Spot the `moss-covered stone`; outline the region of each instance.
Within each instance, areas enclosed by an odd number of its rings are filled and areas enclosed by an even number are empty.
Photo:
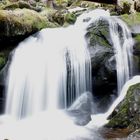
[[[6,59],[3,53],[0,53],[0,70],[3,68],[6,62]]]
[[[119,17],[126,22],[129,26],[140,25],[140,13],[138,12],[130,14],[124,14]]]
[[[138,42],[140,42],[140,34],[136,35],[134,39]]]
[[[44,14],[48,20],[52,23],[54,23],[59,26],[63,26],[67,25],[74,24],[77,18],[77,15],[75,13],[71,13],[66,10],[54,10],[50,9],[49,11],[50,11],[49,13],[47,9],[47,12],[43,12],[42,11],[42,15],[44,13]]]
[[[23,9],[24,8],[25,8],[37,11],[41,11],[41,7],[37,7],[35,6],[37,5],[33,6],[29,3],[25,1],[19,1],[15,2],[9,3],[6,5],[1,6],[1,9],[6,10],[13,10],[17,8]]]
[[[128,90],[127,94],[125,98],[118,106],[110,117],[111,118],[108,124],[107,123],[107,127],[118,128],[126,128],[126,127],[130,129],[135,129],[140,128],[140,84],[136,84],[136,85],[131,86]]]
[[[3,46],[5,47],[1,49],[0,47],[0,71],[1,71],[3,67],[4,67],[8,60],[9,55],[11,51],[11,49],[12,51],[14,47],[12,46],[7,46],[9,47]]]
[[[44,1],[40,0],[4,0],[0,1],[0,9],[3,10],[10,9],[8,10],[13,10],[17,8],[22,8],[20,9],[24,8],[31,9],[36,11],[40,11],[44,9],[46,7],[47,7],[46,3]]]
[[[89,37],[89,45],[92,46],[98,45],[107,47],[111,47],[112,46],[110,40],[109,42],[110,35],[109,30],[109,26],[108,22],[103,20],[100,20],[90,25],[89,29],[88,27],[88,32],[86,36],[87,36],[88,39]]]
[[[75,14],[71,13],[67,13],[64,17],[65,22],[70,24],[74,24],[77,18]]]
[[[32,10],[26,9],[17,9],[13,11],[4,10],[0,10],[0,28],[1,32],[0,33],[0,37],[6,36],[8,37],[20,35],[23,35],[35,32],[41,30],[43,28],[47,27],[51,27],[50,23],[43,17],[38,13]]]

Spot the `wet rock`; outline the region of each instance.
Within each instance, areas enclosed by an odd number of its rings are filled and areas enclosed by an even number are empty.
[[[89,48],[90,55],[91,57],[92,73],[93,93],[95,98],[95,102],[97,102],[97,112],[105,112],[108,107],[108,105],[112,99],[112,95],[116,90],[116,63],[114,55],[114,51],[112,46],[112,42],[110,37],[109,28],[108,22],[103,20],[98,20],[100,21],[93,24],[91,24],[87,31],[87,33],[86,35]],[[104,90],[104,94],[103,92]]]
[[[87,93],[83,93],[71,106],[68,110],[67,113],[74,121],[76,124],[81,125],[86,125],[91,119],[91,114],[95,111],[91,110],[93,109],[93,98],[91,93],[89,92],[85,92]]]
[[[140,84],[136,84],[136,85],[131,86],[129,89],[125,98],[116,108],[110,117],[110,120],[108,124],[107,123],[107,127],[116,128],[128,128],[134,130],[140,128]]]

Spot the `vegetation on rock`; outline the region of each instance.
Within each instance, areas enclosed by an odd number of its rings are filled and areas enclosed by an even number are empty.
[[[17,9],[13,11],[4,10],[0,10],[0,31],[1,29],[0,35],[1,37],[5,36],[9,37],[12,36],[23,35],[36,32],[43,28],[47,27],[51,27],[49,22],[47,22],[45,18],[41,17],[38,13],[32,10],[26,9]]]
[[[124,14],[119,17],[126,22],[129,26],[140,25],[140,13],[138,12],[130,14]]]
[[[118,106],[115,110],[110,117],[110,120],[108,124],[107,123],[107,127],[116,128],[128,128],[134,130],[140,128],[140,84],[136,84],[136,85],[131,86],[129,89],[125,98]]]

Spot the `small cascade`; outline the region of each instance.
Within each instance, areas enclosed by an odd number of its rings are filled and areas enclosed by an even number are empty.
[[[81,28],[86,29],[90,26],[90,24],[98,22],[100,20],[107,21],[109,25],[110,38],[112,43],[112,47],[114,48],[114,52],[116,60],[117,81],[118,90],[118,94],[120,93],[122,88],[126,81],[128,81],[133,75],[133,48],[134,42],[132,38],[131,32],[125,22],[118,18],[113,16],[110,16],[110,12],[99,9],[96,9],[88,13],[85,13],[80,16],[79,17],[76,22],[77,26]]]
[[[111,38],[112,40],[115,53],[116,61],[117,76],[118,94],[120,93],[122,88],[126,81],[128,81],[133,75],[133,48],[134,42],[132,38],[131,33],[129,29],[125,23],[121,20],[119,18],[113,17],[109,21],[109,26]]]

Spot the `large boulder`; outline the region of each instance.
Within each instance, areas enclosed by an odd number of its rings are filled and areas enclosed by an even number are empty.
[[[140,83],[136,84],[132,86],[130,86],[127,92],[127,94],[125,98],[116,108],[110,117],[110,121],[109,122],[106,126],[108,127],[115,128],[128,128],[132,130],[134,130],[140,128],[140,84],[138,84]]]
[[[90,55],[91,57],[92,73],[93,93],[96,101],[97,103],[97,112],[105,112],[108,107],[108,105],[112,99],[112,93],[113,95],[115,90],[116,92],[116,69],[114,53],[111,40],[109,31],[109,27],[108,22],[103,20],[99,20],[98,22],[91,24],[87,30],[87,34],[86,35],[89,48]],[[104,90],[104,94],[103,92]]]
[[[26,9],[17,9],[12,11],[6,10],[0,10],[0,31],[1,29],[0,35],[0,39],[6,37],[12,37],[24,35],[33,33],[38,31],[43,28],[47,27],[51,27],[50,23],[46,21],[46,19],[44,17],[40,16],[40,14],[32,10]]]

